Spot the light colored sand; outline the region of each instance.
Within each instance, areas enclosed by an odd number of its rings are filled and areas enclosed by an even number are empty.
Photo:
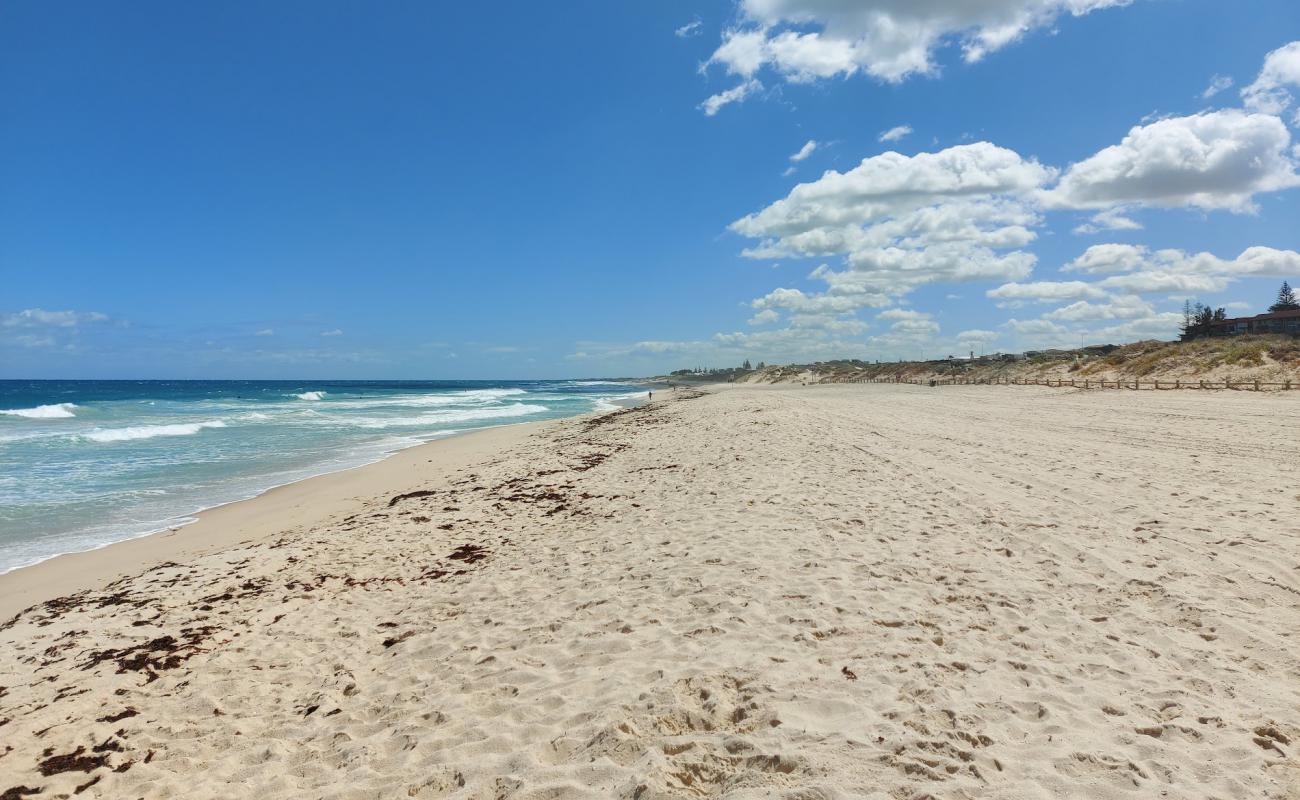
[[[163,561],[180,561],[218,552],[241,542],[254,541],[294,528],[311,526],[334,517],[355,513],[379,495],[421,489],[427,482],[444,480],[460,467],[480,461],[524,439],[532,432],[547,429],[548,421],[491,428],[441,440],[397,452],[381,462],[312,478],[272,489],[252,500],[230,503],[196,515],[198,521],[163,532],[118,543],[94,551],[66,554],[28,568],[0,575],[0,622],[32,604],[88,588],[97,588]]]
[[[328,496],[303,502],[310,515],[284,532],[159,568],[65,604],[24,614],[0,633],[0,791],[23,784],[53,797],[96,779],[79,797],[759,798],[1300,797],[1300,486],[1300,398],[1282,394],[1077,392],[1029,388],[866,386],[734,388],[696,399],[662,402],[597,423],[550,422],[452,467],[412,463],[400,489],[435,492],[388,505],[393,488],[336,513]],[[106,767],[42,777],[37,764],[78,749]]]

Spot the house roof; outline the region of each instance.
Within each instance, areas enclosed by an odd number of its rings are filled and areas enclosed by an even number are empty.
[[[1245,317],[1231,318],[1217,321],[1212,323],[1214,325],[1222,325],[1243,322],[1251,322],[1300,317],[1300,309],[1262,314],[1249,317]]]

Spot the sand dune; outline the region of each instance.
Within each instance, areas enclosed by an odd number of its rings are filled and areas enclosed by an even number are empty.
[[[1300,436],[1300,398],[1283,394],[1079,392],[1030,388],[861,385],[729,388],[698,396],[692,390],[631,411],[534,427],[469,462],[439,468],[436,443],[405,461],[402,485],[288,526],[282,514],[253,541],[150,566],[111,585],[33,608],[0,629],[0,797],[31,797],[484,798],[1033,798],[1037,797],[1300,798]]]

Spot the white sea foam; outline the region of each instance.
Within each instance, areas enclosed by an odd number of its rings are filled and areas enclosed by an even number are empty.
[[[508,406],[492,408],[468,409],[453,409],[429,412],[415,416],[397,417],[377,417],[350,419],[347,423],[366,428],[416,427],[487,419],[526,416],[550,410],[546,406],[531,404],[516,403]]]
[[[322,400],[327,393],[323,391],[308,391],[296,395],[297,399],[308,401],[317,401]]]
[[[646,392],[634,392],[624,394],[599,396],[595,397],[595,411],[606,412],[618,410],[626,407],[617,403],[616,401],[626,401],[642,399],[646,397]]]
[[[502,389],[469,390],[427,394],[398,395],[330,400],[328,407],[334,410],[362,409],[384,407],[433,407],[457,405],[480,405],[494,403],[510,397],[527,394],[524,389]]]
[[[138,426],[110,429],[97,429],[86,433],[80,434],[80,438],[103,443],[139,440],[162,437],[186,436],[196,434],[204,429],[227,427],[223,420],[210,420],[205,422],[161,425]]]
[[[58,403],[60,404],[43,405],[32,408],[22,409],[0,410],[0,415],[12,416],[36,419],[50,419],[75,417],[74,409],[78,407],[71,403]]]

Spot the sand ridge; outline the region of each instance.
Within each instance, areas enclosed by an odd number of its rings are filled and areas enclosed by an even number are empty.
[[[93,797],[753,798],[1300,797],[1300,532],[1296,475],[1300,402],[1287,396],[1090,393],[1033,388],[862,385],[684,390],[637,409],[549,425],[445,479],[369,498],[358,510],[180,563],[166,562],[104,588],[33,608],[0,629],[0,794]]]

